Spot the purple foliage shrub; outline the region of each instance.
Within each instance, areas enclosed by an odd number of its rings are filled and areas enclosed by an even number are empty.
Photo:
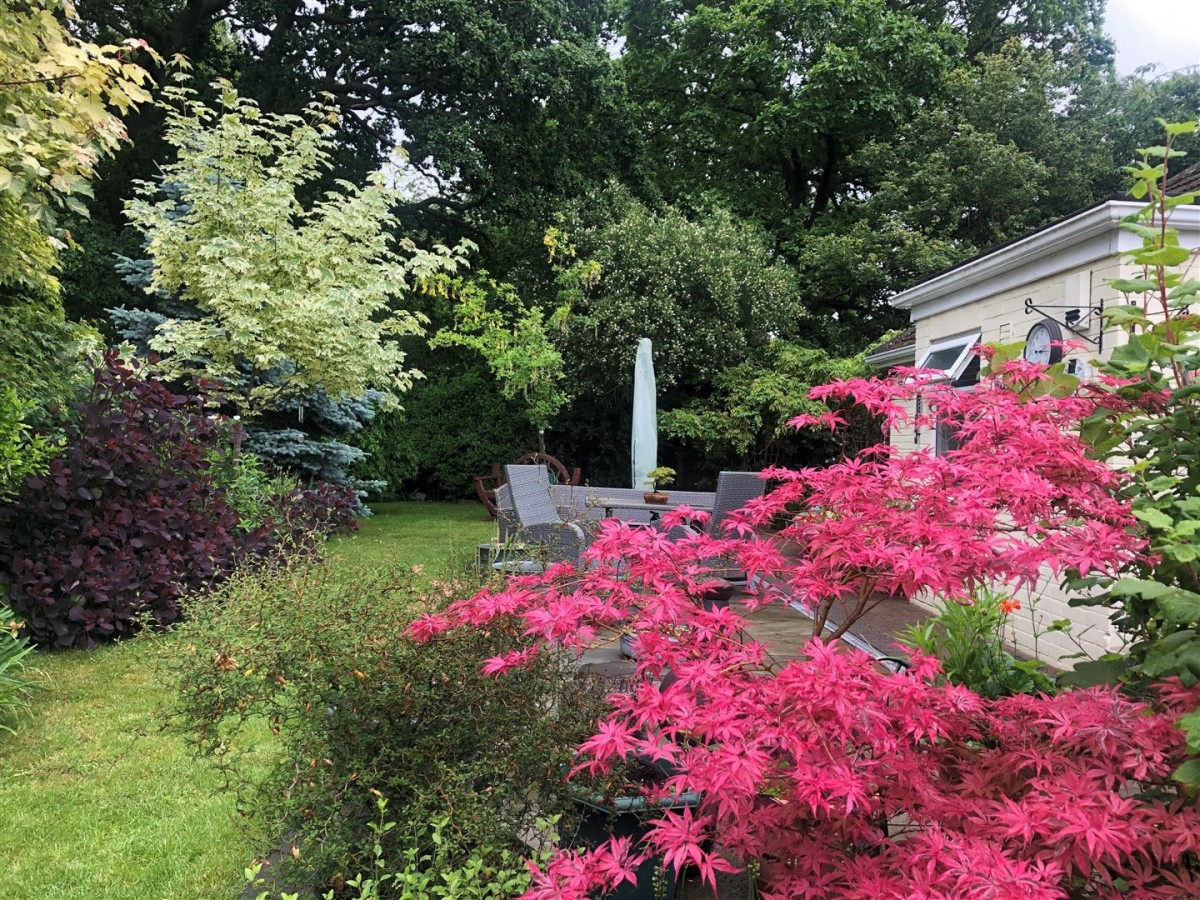
[[[358,496],[353,488],[323,482],[312,486],[297,488],[279,500],[274,518],[274,528],[294,536],[324,536],[356,530],[360,525]]]
[[[264,559],[288,546],[310,547],[314,533],[329,533],[342,523],[341,504],[351,503],[354,495],[320,488],[297,492],[282,502],[278,516],[251,530],[239,527],[239,516],[222,495],[213,464],[230,447],[231,423],[207,412],[204,396],[175,394],[160,383],[142,377],[111,351],[95,373],[88,397],[73,405],[71,416],[63,424],[66,448],[43,475],[28,477],[14,502],[0,507],[0,588],[6,589],[11,607],[25,619],[29,635],[40,646],[92,648],[99,641],[129,634],[142,616],[157,626],[167,626],[179,620],[181,597],[205,590],[229,574],[238,563]]]

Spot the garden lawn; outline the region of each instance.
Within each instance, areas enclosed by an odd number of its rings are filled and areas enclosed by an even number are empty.
[[[452,504],[397,502],[371,505],[375,515],[365,520],[363,528],[355,535],[333,541],[332,552],[356,567],[385,568],[401,564],[425,565],[424,575],[433,578],[448,578],[468,573],[474,563],[477,544],[489,540],[494,536],[495,526],[481,504],[475,502]]]
[[[194,758],[180,735],[160,729],[163,713],[171,703],[170,688],[155,669],[156,651],[172,652],[172,637],[127,642],[95,651],[35,655],[32,663],[44,673],[44,685],[16,735],[0,734],[0,896],[5,900],[220,900],[240,896],[243,867],[262,849],[240,828],[233,798],[222,791],[219,777],[206,761]],[[329,553],[345,561],[348,572],[403,564],[424,565],[426,577],[448,577],[468,572],[476,543],[489,539],[494,528],[478,504],[381,504],[357,535],[333,542]],[[264,728],[262,748],[268,759],[272,746]]]

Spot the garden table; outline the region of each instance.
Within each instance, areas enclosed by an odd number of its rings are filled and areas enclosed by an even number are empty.
[[[606,517],[612,517],[614,510],[628,510],[649,512],[652,522],[657,521],[661,514],[686,506],[697,511],[712,512],[712,503],[706,504],[683,501],[679,502],[649,503],[642,500],[607,497],[596,497],[588,499],[588,506],[604,507]]]

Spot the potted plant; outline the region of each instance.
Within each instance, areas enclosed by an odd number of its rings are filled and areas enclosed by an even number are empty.
[[[659,487],[671,483],[676,475],[676,471],[668,467],[657,467],[646,474],[646,479],[651,485],[651,490],[643,494],[644,501],[648,503],[666,503],[669,499],[666,493],[658,491]]]
[[[595,791],[580,791],[574,799],[580,813],[578,829],[567,843],[593,850],[613,837],[631,837],[636,845],[651,831],[655,818],[664,811],[697,807],[701,796],[694,792],[654,798],[648,797],[644,789],[660,783],[676,771],[672,766],[635,755],[627,761],[612,783]],[[649,856],[637,866],[635,883],[626,882],[604,896],[610,900],[672,900],[676,897],[678,876],[673,866],[665,865],[661,856]]]

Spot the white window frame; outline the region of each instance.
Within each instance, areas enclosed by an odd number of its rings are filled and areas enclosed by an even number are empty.
[[[942,457],[952,450],[957,448],[957,435],[953,434],[953,426],[946,423],[940,415],[933,427],[933,448],[935,457]],[[975,391],[975,384],[954,389],[958,391]],[[947,440],[952,442],[949,446]]]
[[[981,332],[975,332],[970,334],[938,341],[930,345],[922,357],[916,369],[926,369],[928,361],[934,354],[957,347],[962,348],[951,366],[933,371],[940,371],[944,374],[936,380],[953,382],[961,376],[969,364],[981,338]]]

